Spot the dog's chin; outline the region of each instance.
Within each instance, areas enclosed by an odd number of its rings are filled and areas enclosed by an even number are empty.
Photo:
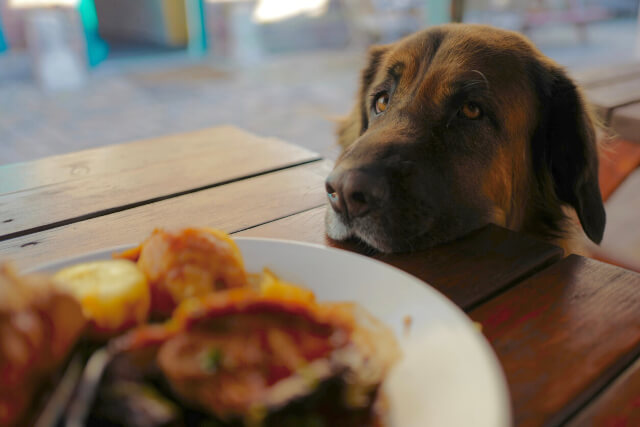
[[[378,252],[387,254],[391,253],[410,252],[428,247],[433,246],[433,242],[429,242],[428,236],[424,235],[417,239],[403,239],[399,241],[395,241],[387,236],[377,227],[360,223],[353,225],[346,223],[343,218],[328,205],[325,217],[326,233],[329,238],[337,241],[356,240],[369,247],[366,252]]]
[[[329,205],[326,209],[325,220],[325,227],[327,236],[332,239],[338,241],[342,241],[347,240],[355,236],[351,229]]]
[[[485,225],[491,221],[466,221],[465,226],[435,227],[433,218],[425,218],[422,222],[423,228],[411,230],[411,234],[407,236],[395,236],[390,234],[387,229],[374,221],[355,221],[351,223],[346,221],[328,205],[325,218],[326,233],[328,237],[336,241],[356,241],[365,246],[364,251],[373,253],[377,252],[387,254],[413,252],[424,250],[455,240],[468,233]]]
[[[362,231],[346,223],[341,216],[334,211],[329,205],[326,210],[325,220],[326,232],[327,236],[332,239],[338,241],[357,240],[369,247],[372,252],[377,252],[388,253],[393,252],[393,248],[388,244],[380,239],[375,237],[373,233],[362,232]]]

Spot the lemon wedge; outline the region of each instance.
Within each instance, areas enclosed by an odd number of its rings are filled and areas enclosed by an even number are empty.
[[[122,259],[115,259],[78,264],[60,270],[54,275],[54,279],[60,287],[74,296],[81,304],[84,314],[91,322],[94,335],[103,336],[109,336],[145,322],[149,314],[150,302],[150,292],[146,277],[134,262]]]

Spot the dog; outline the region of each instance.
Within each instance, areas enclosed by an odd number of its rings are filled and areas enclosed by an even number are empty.
[[[491,222],[564,247],[565,253],[582,252],[581,241],[601,242],[605,226],[606,217],[598,182],[598,154],[594,120],[579,89],[560,66],[545,56],[521,34],[487,26],[464,24],[446,24],[421,31],[392,44],[370,47],[368,63],[362,72],[359,93],[353,110],[338,124],[338,141],[343,149],[326,181],[329,208],[325,217],[327,235],[335,240],[357,239],[376,251],[384,253],[417,251],[456,239]]]

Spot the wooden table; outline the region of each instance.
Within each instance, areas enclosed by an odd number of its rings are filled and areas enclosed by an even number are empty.
[[[228,126],[179,135],[84,151],[30,162],[0,167],[0,258],[11,258],[23,268],[104,248],[141,241],[154,227],[213,226],[237,235],[275,237],[326,244],[323,226],[325,196],[323,182],[332,165],[313,152],[273,139],[260,138]],[[574,255],[564,258],[561,249],[495,226],[488,226],[452,243],[416,254],[378,257],[427,281],[458,304],[473,319],[481,323],[507,374],[516,425],[556,425],[567,422],[574,425],[640,425],[640,274]]]
[[[608,127],[612,134],[624,140],[640,143],[640,61],[630,63],[606,65],[574,72],[573,76],[577,82],[584,90],[587,99],[593,106],[601,121]]]

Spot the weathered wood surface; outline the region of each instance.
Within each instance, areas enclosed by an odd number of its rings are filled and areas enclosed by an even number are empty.
[[[632,142],[640,146],[640,103],[634,103],[629,105],[613,109],[610,126],[614,134],[621,138]]]
[[[637,359],[631,366],[610,385],[604,390],[587,406],[574,418],[567,425],[571,427],[594,426],[640,426],[640,359]]]
[[[622,184],[624,180],[640,166],[640,144],[635,143],[620,139],[616,139],[606,143],[605,149],[601,150],[600,156],[599,169],[600,187],[603,200],[607,201],[617,188]]]
[[[587,88],[585,92],[588,100],[595,108],[595,110],[599,116],[606,124],[610,124],[613,110],[620,107],[638,102],[640,102],[640,75],[630,80],[626,80],[592,88]]]
[[[640,274],[592,260],[571,255],[482,305],[470,313],[471,318],[483,324],[483,331],[495,350],[507,377],[514,406],[515,423],[522,426],[555,425],[563,422],[590,399],[640,354]]]
[[[323,182],[332,165],[323,161],[267,174],[138,207],[11,239],[0,242],[0,259],[12,259],[21,267],[33,267],[62,258],[75,256],[120,245],[140,243],[155,227],[176,228],[190,226],[211,226],[230,232],[241,230],[319,206],[324,203]]]
[[[318,155],[305,149],[277,140],[260,138],[231,127],[222,127],[162,138],[146,140],[25,163],[0,167],[0,240],[41,230],[116,211],[235,180],[319,159]]]

